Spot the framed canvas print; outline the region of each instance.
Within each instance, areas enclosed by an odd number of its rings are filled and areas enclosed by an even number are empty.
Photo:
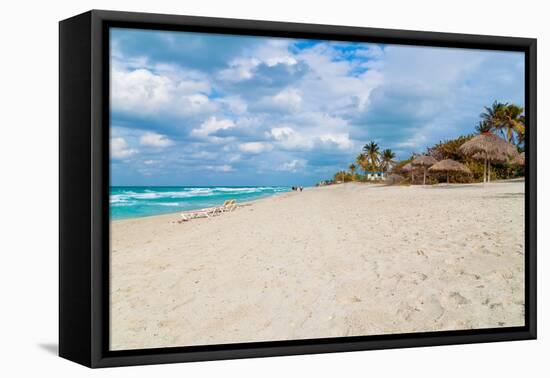
[[[98,367],[529,339],[536,338],[536,41],[531,39],[103,11],[92,11],[60,22],[60,356],[88,366]]]

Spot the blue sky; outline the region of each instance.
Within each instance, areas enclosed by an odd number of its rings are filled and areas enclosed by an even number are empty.
[[[483,107],[497,101],[524,104],[524,53],[270,38],[124,29],[111,29],[111,185],[311,185],[348,166],[367,141],[375,140],[382,148],[390,148],[403,159],[441,140],[473,132]]]

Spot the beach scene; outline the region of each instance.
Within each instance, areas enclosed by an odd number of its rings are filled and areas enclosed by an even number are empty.
[[[524,54],[516,52],[493,51],[159,31],[112,28],[111,33],[110,202],[110,350],[125,350],[254,342],[516,327],[525,325],[525,167]]]

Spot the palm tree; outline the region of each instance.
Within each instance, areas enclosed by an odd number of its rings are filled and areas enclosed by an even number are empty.
[[[523,115],[524,109],[521,107],[514,104],[502,103],[496,101],[489,107],[485,107],[485,111],[481,115],[483,126],[483,132],[487,132],[493,130],[497,131],[510,143],[514,143],[514,133],[517,133],[517,142],[518,144],[523,142],[525,134],[525,116]]]
[[[379,146],[373,141],[371,141],[363,147],[363,151],[367,157],[370,167],[368,167],[372,170],[374,170],[378,169],[380,154]]]
[[[521,120],[522,124],[520,125],[516,131],[517,133],[517,144],[520,145],[524,143],[525,141],[526,124],[525,123],[525,116],[521,116]]]
[[[484,107],[484,112],[480,114],[482,122],[486,123],[486,126],[490,129],[486,131],[494,130],[492,129],[497,130],[501,128],[503,116],[503,112],[507,105],[506,103],[502,103],[495,101],[490,107]]]
[[[357,168],[355,164],[353,164],[353,163],[349,165],[349,169],[352,177],[352,181],[355,181],[355,176],[356,168]]]
[[[514,139],[514,131],[517,135],[518,143],[522,142],[525,134],[525,117],[523,114],[524,109],[521,107],[514,104],[509,104],[502,110],[501,121],[501,131],[509,143],[513,143]]]
[[[338,171],[334,176],[334,180],[338,182],[339,181],[346,183],[345,182],[347,173],[344,171]]]
[[[391,149],[386,149],[382,151],[381,160],[381,165],[385,173],[386,172],[387,172],[395,162],[394,159],[396,155],[395,154]]]
[[[485,120],[481,121],[480,120],[478,124],[475,128],[477,132],[477,133],[481,134],[492,131],[491,130],[491,127],[487,121]]]
[[[367,156],[363,153],[361,153],[356,157],[356,161],[357,165],[361,167],[365,173],[365,175],[368,169],[368,160]]]

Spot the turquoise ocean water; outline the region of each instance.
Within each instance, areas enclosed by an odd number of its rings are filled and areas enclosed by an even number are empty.
[[[199,187],[187,187],[121,186],[110,187],[110,213],[111,219],[123,219],[156,215],[222,205],[225,200],[234,198],[238,202],[244,202],[270,196],[279,193],[290,191],[289,187],[258,186],[232,187],[228,186],[218,187],[203,186]]]

